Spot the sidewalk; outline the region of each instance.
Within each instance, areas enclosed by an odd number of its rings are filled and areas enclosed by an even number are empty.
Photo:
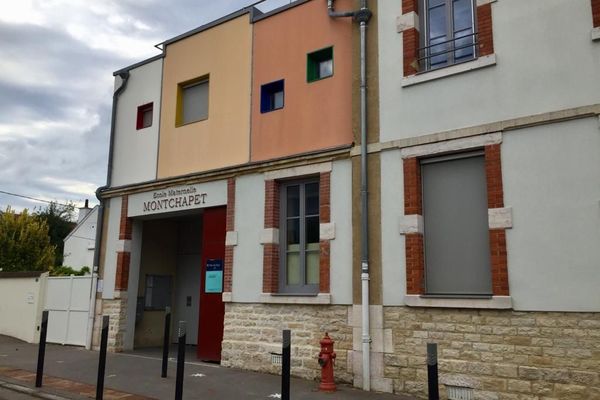
[[[169,378],[160,378],[161,359],[158,350],[150,350],[144,352],[108,354],[105,379],[105,399],[141,400],[152,399],[173,399],[175,391],[175,363],[173,358],[169,363]],[[232,369],[197,361],[191,351],[186,357],[184,388],[184,399],[268,399],[279,398],[281,377]],[[46,350],[43,391],[71,399],[85,399],[94,398],[98,359],[98,352],[88,351],[82,348],[47,344]],[[7,382],[33,388],[37,361],[37,345],[27,344],[11,338],[0,336],[0,382]],[[338,392],[331,394],[318,392],[316,382],[292,378],[291,387],[291,397],[295,400],[318,400],[322,399],[335,400],[412,400],[407,397],[387,394],[367,393],[345,385],[338,385]],[[169,357],[175,357],[174,347]]]

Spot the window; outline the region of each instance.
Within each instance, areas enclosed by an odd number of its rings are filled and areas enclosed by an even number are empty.
[[[485,160],[482,152],[476,152],[421,160],[424,230],[425,280],[426,295],[492,295],[492,279],[488,223],[488,208]]]
[[[307,56],[307,81],[311,82],[333,76],[333,47],[329,47],[309,54]]]
[[[148,103],[137,108],[137,114],[136,129],[138,130],[146,128],[152,126],[153,116],[153,103]]]
[[[164,310],[166,307],[171,305],[171,276],[167,275],[146,275],[146,288],[144,305],[146,310]]]
[[[209,87],[209,81],[204,78],[202,80],[198,80],[184,84],[180,84],[178,90],[178,101],[177,126],[183,125],[204,120],[208,118]]]
[[[475,44],[474,0],[423,0],[422,19],[423,35],[421,39],[422,46],[419,52],[419,63],[422,70],[434,69],[470,60],[476,57]]]
[[[280,293],[319,293],[319,287],[320,245],[319,240],[319,179],[312,180],[289,182],[282,183],[280,187],[280,202],[281,206],[280,221],[280,258],[281,262],[280,273]]]
[[[280,80],[278,81],[272,82],[261,86],[261,113],[265,113],[284,108],[284,80]]]

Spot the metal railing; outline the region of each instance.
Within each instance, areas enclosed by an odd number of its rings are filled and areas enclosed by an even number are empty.
[[[477,38],[479,33],[475,32],[473,33],[453,38],[442,42],[421,47],[417,50],[420,57],[417,58],[417,62],[419,67],[419,72],[423,72],[438,68],[438,66],[432,66],[431,59],[448,53],[448,55],[439,67],[455,64],[473,59],[477,57],[476,50],[479,43]],[[458,61],[457,62],[454,56],[455,52],[472,47],[472,52],[467,59]],[[455,45],[457,41],[463,40],[467,38],[472,38],[472,40],[463,45],[457,46]],[[431,51],[431,49],[436,47],[445,47],[445,49],[438,51]]]

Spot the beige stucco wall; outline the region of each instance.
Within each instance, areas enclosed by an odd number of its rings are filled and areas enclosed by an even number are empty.
[[[164,62],[161,111],[162,109],[158,165],[158,178],[173,176],[219,168],[242,163],[249,161],[249,139],[251,72],[252,26],[249,22],[249,15],[245,14],[239,17],[166,46],[166,55]],[[209,103],[208,119],[176,127],[177,91],[179,83],[209,75]]]
[[[4,278],[0,277],[0,334],[17,338],[30,343],[37,343],[39,340],[39,332],[37,328],[41,321],[41,317],[45,301],[45,297],[48,273],[45,273],[38,277],[8,278]]]

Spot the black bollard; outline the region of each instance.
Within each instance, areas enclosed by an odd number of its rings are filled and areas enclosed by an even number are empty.
[[[108,336],[109,324],[109,316],[104,315],[102,321],[101,339],[100,348],[99,359],[97,379],[96,396],[96,400],[102,400],[103,398],[104,381],[105,375],[106,357]]]
[[[170,334],[171,312],[170,307],[166,307],[165,312],[165,318],[164,333],[163,344],[162,367],[161,377],[166,378],[167,376],[168,361],[170,338]]]
[[[290,379],[291,357],[291,334],[290,330],[283,330],[282,357],[282,386],[281,390],[282,400],[290,400]]]
[[[45,354],[46,343],[48,320],[49,311],[43,311],[42,317],[40,337],[38,352],[38,357],[35,387],[41,387],[42,385],[43,374]]]
[[[437,343],[427,343],[427,359],[428,381],[428,388],[429,400],[439,400],[438,373],[437,348]]]
[[[176,381],[176,385],[175,400],[182,400],[183,391],[184,369],[186,346],[186,321],[179,321],[178,338],[178,349],[177,364]]]

